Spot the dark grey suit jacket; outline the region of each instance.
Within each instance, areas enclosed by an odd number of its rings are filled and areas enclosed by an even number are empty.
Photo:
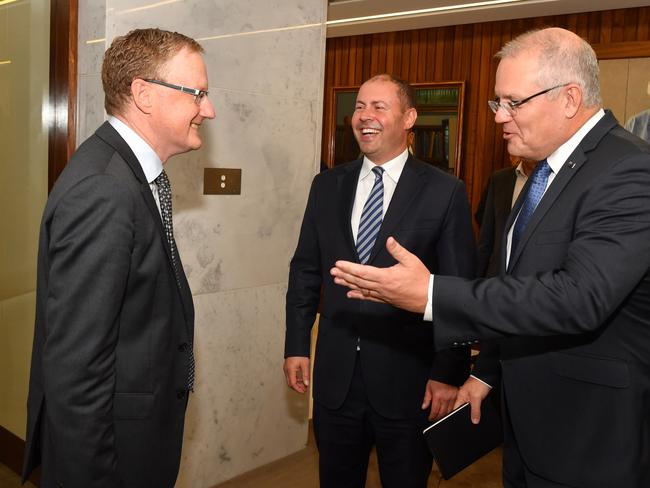
[[[434,357],[430,345],[433,338],[431,326],[422,321],[422,315],[408,313],[388,305],[347,299],[345,287],[335,285],[329,271],[338,259],[358,262],[350,221],[362,159],[316,175],[313,181],[296,251],[291,262],[287,300],[287,320],[285,356],[310,356],[310,332],[322,292],[321,312],[314,369],[314,399],[329,408],[338,408],[345,400],[351,380],[357,355],[357,337],[361,339],[360,361],[369,401],[378,413],[389,418],[417,418],[423,415],[421,405],[428,378],[451,384],[462,384],[469,372],[469,350],[441,352]],[[463,182],[409,156],[399,181],[368,262],[374,266],[387,267],[396,263],[385,248],[386,239],[391,235],[422,259],[429,268],[448,274],[470,277],[474,274],[474,244],[469,207]]]
[[[543,477],[566,485],[595,488],[640,488],[650,486],[650,147],[620,127],[608,111],[569,157],[539,203],[510,262],[507,275],[486,280],[462,281],[456,278],[436,276],[434,295],[434,333],[438,348],[479,339],[501,339],[502,383],[510,422],[523,459],[530,470]],[[521,197],[514,208],[506,226],[506,233],[522,203]]]
[[[177,285],[159,212],[143,172],[131,149],[107,122],[76,151],[53,188],[44,211],[39,244],[36,319],[30,383],[24,478],[42,462],[42,487],[173,487],[178,471],[187,398],[188,346],[192,341],[194,322],[192,296],[181,267]]]
[[[490,177],[484,197],[481,202],[482,207],[479,238],[477,248],[478,259],[477,268],[477,277],[491,277],[499,274],[499,261],[501,257],[502,238],[506,222],[511,210],[513,192],[517,176],[515,167],[509,167],[497,171]]]

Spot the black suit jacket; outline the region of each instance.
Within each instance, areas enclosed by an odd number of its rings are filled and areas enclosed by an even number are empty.
[[[507,276],[485,280],[468,281],[436,276],[434,295],[434,330],[438,348],[481,339],[501,338],[502,384],[514,435],[526,465],[537,475],[571,486],[642,488],[650,485],[650,272],[650,146],[621,128],[608,111],[576,148],[549,187],[533,215],[510,262]],[[519,199],[506,225],[508,230],[523,201]]]
[[[51,191],[42,220],[39,245],[36,317],[30,384],[24,478],[43,460],[43,486],[84,487],[173,487],[178,471],[187,398],[185,389],[188,373],[188,345],[192,342],[194,318],[192,296],[181,267],[178,285],[173,270],[161,218],[140,164],[126,143],[107,122],[76,151]]]
[[[357,354],[357,337],[361,343],[360,361],[370,403],[381,415],[391,418],[413,418],[423,415],[420,408],[428,378],[457,385],[465,381],[469,370],[469,350],[441,352],[434,357],[429,342],[433,339],[431,325],[423,322],[422,315],[405,312],[388,305],[347,299],[345,288],[334,284],[329,272],[338,258],[358,262],[350,221],[362,159],[317,175],[313,181],[296,251],[291,263],[287,300],[287,320],[285,356],[310,356],[310,333],[317,309],[322,285],[323,292],[314,373],[314,396],[316,401],[330,408],[339,408],[347,395]],[[474,271],[474,248],[470,212],[463,183],[448,174],[409,157],[400,178],[368,263],[383,268],[396,263],[385,249],[386,238],[392,236],[422,259],[429,268],[453,275],[472,276]]]
[[[478,257],[477,270],[477,275],[490,277],[499,274],[500,251],[502,246],[502,239],[506,222],[511,210],[512,202],[512,197],[517,176],[515,167],[509,167],[496,171],[490,178],[480,205],[482,206],[479,238],[477,248]]]

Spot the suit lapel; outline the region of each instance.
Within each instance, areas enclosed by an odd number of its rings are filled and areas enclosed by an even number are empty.
[[[132,150],[115,129],[107,121],[96,130],[96,135],[116,150],[129,167],[140,184],[140,191],[158,231],[159,236],[168,259],[169,265],[172,273],[175,273],[173,265],[170,246],[166,236],[161,216],[149,185],[139,162]],[[186,318],[191,317],[188,308],[186,297],[187,293],[191,298],[191,293],[179,260],[179,271],[180,275],[179,280],[175,280],[177,284],[185,312]]]
[[[347,244],[353,252],[352,255],[357,256],[356,249],[351,226],[351,217],[359,175],[362,164],[362,160],[357,160],[346,167],[344,172],[337,177],[338,193],[340,197],[338,207],[339,214],[338,218],[339,222],[342,227],[341,231]]]
[[[385,215],[372,251],[368,261],[368,264],[372,262],[382,248],[384,248],[387,238],[392,235],[398,225],[401,221],[403,216],[426,182],[426,178],[422,169],[418,167],[413,158],[409,155],[390,202],[389,206]]]
[[[152,194],[151,189],[140,164],[132,150],[115,129],[106,121],[96,132],[99,137],[113,147],[127,164],[140,184],[140,191],[156,225],[165,250],[171,265],[171,250],[167,241],[160,213]]]
[[[527,225],[518,245],[508,264],[508,273],[513,269],[532,235],[539,224],[573,177],[587,161],[587,153],[595,148],[604,135],[617,125],[616,120],[608,110],[605,115],[584,138],[568,158],[544,194]],[[520,197],[509,218],[506,227],[506,236],[523,202]],[[530,182],[527,182],[525,189],[527,191]],[[526,194],[522,190],[522,195]]]
[[[515,252],[511,257],[509,262],[508,269],[512,271],[528,241],[543,218],[565,188],[571,179],[586,161],[585,155],[578,147],[571,155],[555,177],[543,196],[525,228]]]

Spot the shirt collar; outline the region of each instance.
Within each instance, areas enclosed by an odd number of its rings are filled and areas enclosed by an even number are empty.
[[[523,168],[523,162],[521,162],[516,166],[515,171],[515,172],[518,177],[522,177],[526,178],[527,176]]]
[[[375,166],[381,166],[389,177],[396,183],[398,182],[405,165],[406,161],[408,158],[408,150],[406,149],[396,157],[381,165],[377,165],[365,156],[364,155],[362,167],[360,171],[360,180],[368,176]]]
[[[163,163],[153,149],[132,129],[118,118],[113,116],[109,116],[108,121],[124,140],[131,149],[135,155],[142,168],[148,183],[152,183],[163,171]]]
[[[549,156],[547,157],[547,161],[554,174],[557,174],[569,157],[587,134],[600,120],[605,114],[604,110],[601,108],[568,140],[557,149]]]

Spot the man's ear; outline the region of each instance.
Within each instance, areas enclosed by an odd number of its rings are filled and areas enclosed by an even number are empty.
[[[151,113],[153,104],[153,98],[155,95],[152,85],[144,80],[136,78],[131,82],[131,93],[135,106],[142,112],[147,114]]]
[[[410,130],[413,126],[414,125],[417,118],[417,112],[415,108],[411,107],[411,108],[407,109],[404,116],[404,129],[406,130]]]
[[[579,85],[572,84],[568,87],[564,96],[564,106],[565,114],[567,118],[573,118],[578,112],[581,106],[582,102],[582,91]]]

